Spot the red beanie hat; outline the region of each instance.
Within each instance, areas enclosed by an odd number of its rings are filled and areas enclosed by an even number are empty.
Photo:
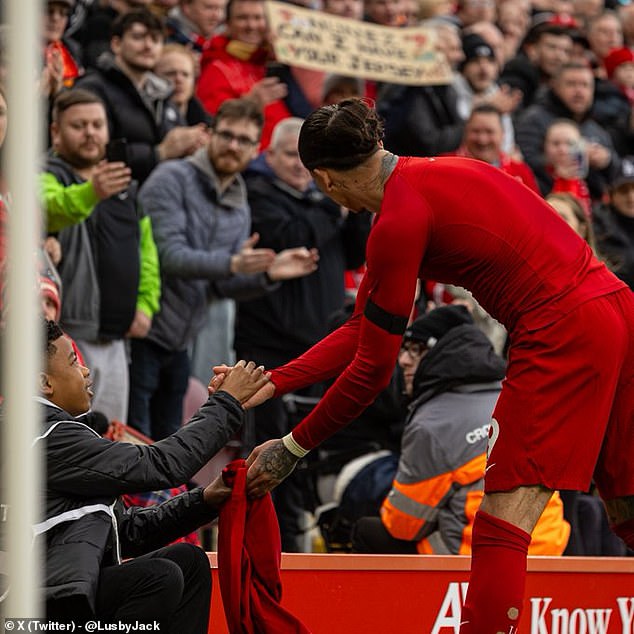
[[[608,77],[612,79],[615,71],[618,66],[624,63],[634,63],[634,50],[627,47],[622,47],[620,48],[612,49],[604,60],[604,64]]]
[[[59,290],[56,283],[50,278],[42,275],[40,278],[40,290],[41,296],[51,299],[51,300],[56,308],[56,319],[59,319],[61,308],[61,300]]]

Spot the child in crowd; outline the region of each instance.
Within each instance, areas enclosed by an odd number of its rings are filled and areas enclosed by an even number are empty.
[[[574,121],[566,119],[558,119],[551,124],[547,130],[544,140],[544,159],[548,170],[553,180],[553,185],[550,193],[558,193],[565,192],[571,194],[580,202],[586,215],[591,217],[591,201],[589,191],[585,180],[588,170],[588,162],[587,151],[578,126]]]
[[[612,50],[606,57],[604,61],[606,72],[609,80],[614,83],[629,100],[630,105],[634,105],[634,50],[628,47],[620,47]]]

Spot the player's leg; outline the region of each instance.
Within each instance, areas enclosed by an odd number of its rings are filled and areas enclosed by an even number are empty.
[[[487,493],[475,518],[473,530],[471,572],[469,589],[462,614],[461,634],[507,634],[516,632],[523,605],[527,553],[532,531],[553,492],[541,486],[517,487],[509,492]],[[490,588],[495,588],[494,598]]]
[[[634,454],[634,294],[627,292],[611,295],[610,299],[623,316],[623,320],[628,329],[628,340],[625,344],[626,358],[623,364],[615,393],[604,441],[595,472],[595,480],[606,507],[608,518],[613,531],[626,543],[629,548],[634,548],[634,463],[631,458]]]
[[[618,379],[625,356],[623,346],[627,338],[622,319],[609,300],[600,298],[583,304],[555,323],[538,331],[516,331],[512,333],[507,376],[494,413],[485,480],[486,499],[474,522],[472,554],[472,570],[463,621],[471,621],[462,627],[461,634],[507,634],[516,632],[522,605],[526,571],[526,558],[531,531],[549,499],[552,489],[584,490],[589,487],[608,423]]]

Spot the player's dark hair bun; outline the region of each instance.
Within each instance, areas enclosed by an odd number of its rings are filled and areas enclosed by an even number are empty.
[[[323,107],[315,111],[305,121],[300,132],[298,144],[300,158],[309,171],[319,167],[331,168],[343,170],[355,168],[376,152],[383,137],[383,122],[372,106],[366,100],[355,98],[344,100],[336,104]]]

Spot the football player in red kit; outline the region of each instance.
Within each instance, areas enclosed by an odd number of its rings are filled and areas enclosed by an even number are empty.
[[[249,459],[249,492],[261,496],[281,481],[300,458],[357,416],[389,382],[412,307],[418,279],[432,279],[468,288],[487,312],[504,324],[510,334],[509,364],[500,397],[493,413],[483,501],[474,524],[470,584],[462,616],[461,634],[515,634],[523,604],[527,550],[531,532],[554,489],[586,490],[593,476],[606,505],[614,531],[634,548],[634,345],[634,294],[593,256],[592,251],[540,197],[511,177],[483,162],[462,158],[398,158],[382,146],[382,124],[375,111],[362,100],[352,99],[314,111],[304,122],[299,139],[300,157],[320,188],[334,200],[353,211],[368,210],[377,214],[367,245],[367,271],[360,287],[353,318],[297,359],[272,371],[271,381],[253,398],[251,405],[330,377],[338,377],[314,410],[286,438],[271,440],[255,449]],[[217,384],[229,369],[219,365]]]

